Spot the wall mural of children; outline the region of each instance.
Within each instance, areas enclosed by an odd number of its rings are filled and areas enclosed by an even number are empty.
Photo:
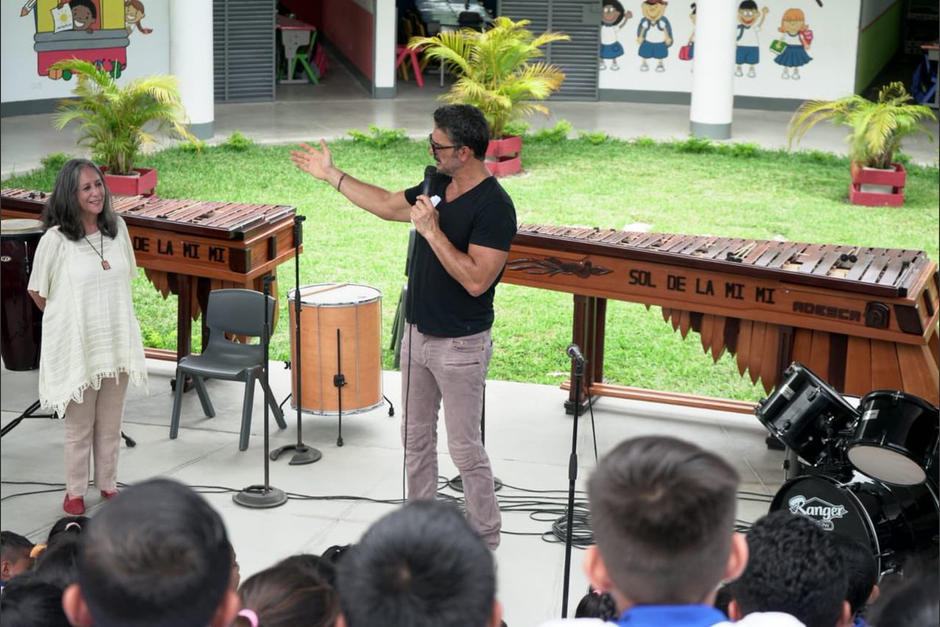
[[[125,29],[128,35],[132,34],[134,26],[143,34],[151,34],[153,29],[143,27],[142,22],[143,18],[146,17],[144,6],[140,0],[126,0],[124,4],[125,10]]]
[[[97,8],[91,0],[70,0],[68,3],[71,10],[73,26],[73,30],[83,30],[91,35],[97,19]]]
[[[637,33],[637,41],[639,45],[638,54],[642,59],[640,70],[644,72],[649,70],[648,59],[657,59],[656,72],[665,72],[663,61],[668,55],[668,48],[673,44],[673,35],[670,23],[664,14],[668,3],[664,0],[645,0],[641,6],[643,17],[639,23]]]
[[[600,36],[600,57],[599,70],[608,69],[604,60],[610,60],[610,69],[614,71],[620,69],[616,59],[624,55],[624,50],[619,40],[619,33],[633,16],[630,11],[626,11],[619,0],[603,0]]]
[[[782,33],[781,39],[786,48],[775,57],[775,63],[783,67],[781,78],[786,79],[800,80],[799,67],[808,64],[812,59],[807,52],[812,42],[813,34],[806,23],[803,10],[792,8],[784,12],[778,32]]]
[[[681,60],[690,61],[694,59],[694,45],[697,10],[696,2],[692,2],[690,5],[690,19],[692,26],[692,30],[686,45],[681,47],[679,53],[679,59]]]
[[[746,64],[750,66],[747,76],[752,78],[756,76],[756,66],[759,62],[759,43],[758,34],[770,9],[765,6],[759,12],[757,4],[754,0],[743,0],[738,7],[737,17],[738,21],[736,41],[736,65],[735,76],[740,77],[744,75],[742,66]]]

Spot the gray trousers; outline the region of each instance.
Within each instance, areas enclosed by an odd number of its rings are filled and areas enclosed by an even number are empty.
[[[453,338],[434,337],[420,333],[414,325],[407,325],[403,335],[401,361],[403,405],[407,411],[402,423],[402,437],[405,448],[409,499],[435,499],[438,478],[437,435],[438,414],[442,400],[449,452],[461,476],[469,522],[490,548],[496,548],[500,540],[501,517],[494,489],[494,481],[489,459],[482,443],[480,426],[485,378],[492,353],[491,330],[468,336]]]
[[[121,435],[121,426],[125,396],[128,383],[128,375],[123,373],[117,378],[102,379],[99,391],[89,388],[84,391],[82,403],[70,402],[65,411],[65,463],[67,495],[72,498],[85,496],[89,483],[89,463],[92,452],[94,457],[95,485],[100,491],[115,491]]]

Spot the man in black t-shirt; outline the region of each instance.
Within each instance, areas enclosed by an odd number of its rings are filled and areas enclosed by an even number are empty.
[[[437,165],[436,173],[426,175],[424,183],[395,193],[353,178],[333,165],[330,151],[321,139],[320,149],[301,143],[291,156],[296,167],[328,182],[355,204],[383,219],[412,223],[418,234],[409,273],[405,314],[408,324],[402,344],[402,394],[406,414],[402,426],[410,499],[435,499],[437,480],[437,419],[442,400],[450,454],[462,477],[469,522],[492,549],[499,545],[500,517],[489,459],[482,445],[480,427],[484,384],[492,349],[493,296],[517,228],[513,202],[483,164],[489,138],[486,120],[479,108],[467,105],[446,105],[434,111],[434,129],[429,137],[430,151]]]

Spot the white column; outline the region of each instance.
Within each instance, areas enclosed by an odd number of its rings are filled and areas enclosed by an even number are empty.
[[[169,0],[169,72],[178,78],[181,99],[191,122],[191,132],[199,139],[210,139],[214,133],[214,80],[213,57],[213,0]]]
[[[700,0],[697,4],[693,66],[693,80],[690,113],[690,130],[693,135],[717,139],[731,138],[733,111],[733,75],[735,56],[736,19],[738,0]]]
[[[395,86],[395,62],[396,52],[397,12],[395,0],[376,0],[374,12],[374,51],[373,74],[373,97],[378,98],[392,98],[396,95]]]

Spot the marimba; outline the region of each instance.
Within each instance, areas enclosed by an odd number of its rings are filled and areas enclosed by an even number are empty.
[[[580,345],[587,362],[585,398],[593,395],[637,398],[627,388],[603,383],[604,328],[607,298],[662,306],[663,318],[685,337],[690,329],[699,333],[703,347],[716,361],[726,350],[736,356],[738,368],[770,393],[791,361],[800,361],[841,392],[861,396],[874,389],[903,390],[937,404],[940,396],[938,370],[938,319],[940,283],[936,266],[923,251],[564,227],[521,225],[511,248],[502,280],[509,283],[574,293],[573,341]],[[752,411],[753,404],[730,404],[722,408]]]
[[[261,290],[264,277],[275,272],[277,266],[294,256],[293,217],[296,209],[290,206],[204,201],[137,196],[113,195],[111,204],[128,226],[138,266],[143,267],[148,278],[166,299],[171,292],[179,297],[177,314],[178,336],[176,353],[148,349],[148,356],[176,360],[190,352],[191,324],[207,306],[209,291],[216,289],[234,287]],[[23,217],[39,218],[49,194],[29,190],[6,188],[0,191],[0,210],[3,218]],[[203,343],[208,339],[203,327]],[[275,283],[273,294],[278,294]]]

